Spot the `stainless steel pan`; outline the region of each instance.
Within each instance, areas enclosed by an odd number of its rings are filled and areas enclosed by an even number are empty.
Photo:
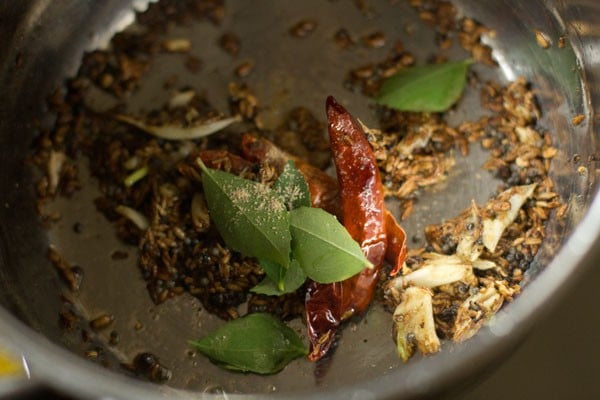
[[[348,332],[323,379],[315,379],[311,363],[295,363],[276,376],[264,377],[224,373],[202,358],[188,357],[186,339],[197,336],[198,326],[214,326],[216,318],[199,311],[196,300],[183,295],[161,306],[153,306],[136,267],[134,252],[115,238],[108,223],[95,211],[92,201],[96,194],[91,184],[69,201],[59,200],[52,205],[64,218],[49,231],[41,227],[34,207],[33,172],[25,163],[39,124],[48,124],[51,117],[46,111],[44,99],[67,78],[74,75],[83,52],[104,46],[112,35],[132,22],[134,8],[143,9],[148,2],[135,0],[94,2],[32,0],[0,4],[0,222],[0,342],[25,358],[30,369],[32,383],[41,383],[84,398],[119,398],[126,399],[238,397],[221,392],[269,393],[276,398],[305,398],[316,393],[325,398],[413,398],[460,390],[462,383],[502,358],[567,289],[574,276],[600,260],[600,251],[594,246],[600,236],[600,200],[597,195],[598,188],[600,76],[600,7],[594,0],[556,1],[456,1],[461,12],[482,22],[497,33],[489,41],[499,63],[499,69],[479,71],[502,81],[523,75],[535,86],[544,115],[540,124],[551,130],[560,153],[551,172],[569,209],[565,229],[551,223],[551,231],[560,233],[557,245],[545,247],[538,256],[527,286],[517,300],[503,309],[492,326],[484,329],[473,339],[462,344],[446,344],[440,354],[402,364],[394,355],[387,314],[375,306],[358,324],[356,333]],[[380,0],[367,2],[373,11],[372,18],[364,18],[354,5],[316,0],[289,2],[265,1],[227,2],[230,11],[221,29],[235,31],[243,40],[240,57],[265,57],[270,67],[254,70],[250,81],[262,101],[283,110],[296,105],[306,105],[320,116],[324,97],[334,93],[367,121],[371,112],[361,96],[344,90],[341,77],[356,60],[309,45],[294,53],[281,44],[280,32],[286,32],[295,20],[311,17],[318,20],[318,34],[330,37],[339,24],[366,33],[378,29],[391,34],[411,23],[409,7]],[[122,333],[121,346],[107,348],[110,371],[80,357],[91,345],[61,331],[57,322],[62,284],[48,262],[45,249],[50,241],[60,247],[64,256],[85,268],[85,283],[78,297],[79,306],[89,317],[107,310],[115,314],[116,328]],[[161,96],[160,82],[170,73],[180,73],[180,82],[186,81],[216,93],[226,86],[233,68],[230,59],[214,48],[218,31],[197,25],[177,32],[203,39],[206,44],[197,54],[208,63],[199,75],[189,75],[167,57],[158,58],[143,92],[131,100],[134,108],[151,107]],[[414,216],[405,228],[417,232],[426,224],[447,215],[448,209],[461,209],[465,197],[486,197],[497,185],[492,180],[473,186],[465,179],[455,182],[462,190],[431,192],[432,201],[442,199],[444,206]],[[142,382],[119,368],[117,364],[141,351],[154,351],[175,373],[169,387]],[[418,30],[408,47],[423,61],[431,52],[432,33]],[[535,42],[534,30],[542,31],[555,40],[564,35],[567,47],[543,49]],[[459,167],[466,177],[480,168],[476,153]],[[116,249],[130,252],[128,260],[114,262],[109,254]],[[570,119],[579,113],[587,116],[584,123],[574,127]],[[85,227],[83,235],[72,232],[75,222]],[[104,345],[107,336],[97,335],[92,343]],[[360,54],[360,58],[378,57],[378,53]],[[144,329],[131,329],[138,322]]]

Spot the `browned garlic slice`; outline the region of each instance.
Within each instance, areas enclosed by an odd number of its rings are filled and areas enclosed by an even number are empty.
[[[473,290],[477,290],[478,285],[482,286],[477,292],[466,299],[459,307],[455,321],[452,339],[456,341],[463,341],[473,336],[498,310],[502,305],[506,295],[509,299],[515,293],[507,293],[501,282],[486,281],[473,275],[473,269],[486,270],[499,267],[494,261],[479,258],[485,248],[493,252],[505,230],[515,219],[526,200],[532,196],[536,184],[514,187],[503,192],[486,204],[486,207],[497,207],[494,211],[494,218],[483,218],[484,213],[473,203],[470,210],[457,225],[457,236],[459,240],[455,254],[449,255],[434,253],[423,253],[421,262],[402,271],[405,274],[389,281],[386,287],[386,295],[396,306],[393,317],[394,325],[394,336],[400,358],[406,361],[413,353],[415,348],[427,355],[438,350],[440,345],[435,332],[432,302],[432,289],[457,282],[463,282]]]
[[[408,158],[410,158],[414,151],[425,147],[429,143],[434,131],[434,127],[430,124],[425,124],[419,128],[416,132],[410,132],[396,145],[399,152]],[[381,135],[381,130],[370,128],[366,126],[360,119],[359,122],[363,130],[368,134],[375,136]]]
[[[498,292],[494,286],[490,286],[479,290],[479,292],[471,296],[461,304],[457,312],[453,340],[459,342],[470,338],[476,334],[486,321],[499,310],[503,303],[503,296]]]
[[[520,209],[527,199],[532,196],[536,186],[535,184],[513,187],[501,193],[496,199],[510,202],[510,208],[505,211],[497,211],[495,219],[483,219],[483,225],[482,238],[484,246],[491,252],[494,251],[504,231],[514,220],[518,214]]]
[[[426,288],[432,288],[443,285],[466,279],[472,272],[472,268],[471,263],[464,260],[460,257],[455,255],[442,255],[435,253],[425,253],[423,256],[425,260],[419,268],[403,276],[401,276],[393,280],[393,286],[397,289],[408,286],[416,286]]]
[[[528,144],[534,146],[538,146],[542,140],[540,136],[533,128],[529,127],[524,127],[518,126],[515,127],[515,131],[521,143]]]
[[[473,201],[471,208],[470,213],[463,223],[461,238],[457,246],[456,254],[464,259],[472,262],[479,258],[483,249],[483,245],[480,240],[482,229],[482,222],[480,212],[476,204]]]
[[[432,299],[432,294],[430,290],[414,286],[406,288],[402,293],[400,303],[396,308],[393,315],[393,322],[394,336],[397,346],[397,353],[402,360],[406,361],[411,357],[416,347],[422,354],[430,354],[439,351],[440,347],[440,342],[435,331],[435,325],[433,316]]]

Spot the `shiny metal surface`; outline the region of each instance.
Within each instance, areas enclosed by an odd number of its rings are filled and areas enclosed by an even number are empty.
[[[396,360],[383,313],[375,309],[357,324],[356,334],[347,330],[324,382],[314,381],[311,365],[291,366],[274,378],[225,374],[206,361],[186,358],[185,338],[197,334],[199,323],[210,326],[210,318],[199,312],[195,300],[183,297],[166,307],[153,307],[130,257],[129,261],[107,268],[110,251],[124,247],[112,237],[109,225],[93,209],[94,190],[85,190],[76,197],[77,208],[60,201],[53,206],[60,210],[71,210],[56,228],[48,232],[40,228],[33,207],[32,171],[23,164],[38,123],[47,123],[43,99],[67,77],[75,74],[82,52],[104,45],[110,36],[132,22],[132,7],[144,8],[145,1],[84,2],[69,0],[7,2],[0,7],[0,92],[3,102],[0,108],[0,300],[0,334],[10,347],[24,353],[30,364],[33,378],[85,397],[104,396],[127,399],[200,398],[204,395],[141,383],[133,378],[102,369],[73,354],[83,352],[79,339],[67,337],[57,328],[60,283],[44,256],[48,240],[62,247],[67,258],[86,263],[86,281],[96,282],[80,293],[81,306],[91,315],[105,309],[116,312],[125,344],[113,353],[115,361],[147,349],[155,350],[177,372],[173,386],[198,391],[214,389],[217,384],[225,389],[271,393],[273,397],[300,398],[316,391],[324,398],[409,398],[462,389],[461,383],[507,353],[539,316],[545,314],[567,288],[571,278],[600,257],[594,244],[600,236],[600,201],[597,197],[598,181],[600,82],[599,5],[594,1],[458,1],[459,9],[497,31],[490,41],[500,62],[500,70],[477,69],[480,74],[507,80],[524,74],[537,89],[544,114],[541,124],[553,132],[561,153],[552,168],[560,194],[572,206],[559,253],[547,247],[536,259],[539,267],[521,296],[499,314],[493,325],[468,342],[458,345],[445,344],[443,352],[431,358],[418,358],[405,365]],[[376,27],[392,33],[411,11],[403,5],[392,6],[386,1],[371,1],[373,8],[379,11],[373,19],[363,19],[352,6],[340,14],[339,2],[308,1],[300,2],[243,2],[223,24],[244,34],[244,50],[262,49],[271,66],[253,72],[253,83],[262,102],[285,109],[295,105],[311,105],[316,115],[320,115],[325,94],[333,94],[359,114],[373,117],[363,98],[343,90],[339,76],[351,65],[364,64],[362,57],[381,55],[334,56],[323,48],[308,47],[291,54],[271,32],[285,31],[296,17],[318,17],[322,27],[341,17],[345,24],[366,33]],[[449,185],[460,184],[461,191],[435,190],[428,194],[428,211],[414,217],[406,230],[419,231],[423,225],[448,214],[448,204],[460,208],[464,197],[484,198],[496,187],[492,180],[467,185],[464,178],[479,168],[477,151],[459,166]],[[201,26],[191,33],[212,44],[201,50],[210,65],[201,76],[185,78],[215,90],[228,82],[232,68],[227,58],[213,50],[216,32]],[[161,100],[156,88],[175,63],[164,58],[155,64],[155,80],[131,100],[136,108]],[[555,40],[566,34],[568,47],[540,49],[532,33],[538,28]],[[424,30],[418,41],[407,46],[423,61],[430,52],[431,33]],[[76,245],[70,228],[75,221],[94,228]],[[142,336],[127,329],[135,320],[145,324]],[[587,117],[583,124],[573,128],[571,116],[582,113]],[[339,26],[334,26],[320,32],[328,38]],[[586,166],[588,174],[577,174],[578,166]],[[580,155],[581,163],[573,163],[573,156]],[[273,112],[272,121],[281,116]]]

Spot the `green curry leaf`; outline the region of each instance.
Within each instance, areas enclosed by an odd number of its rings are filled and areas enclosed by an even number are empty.
[[[358,273],[365,267],[373,267],[371,263],[366,259],[358,243],[354,241],[345,228],[337,220],[334,216],[318,208],[301,207],[290,212],[290,223],[292,235],[292,248],[293,256],[299,261],[307,276],[318,283],[329,283],[344,280]]]
[[[302,206],[311,207],[311,202],[309,188],[307,183],[303,175],[295,166],[294,162],[290,160],[286,164],[282,172],[273,185],[273,189],[283,198],[288,210],[291,210]]]
[[[278,286],[283,291],[283,278],[287,269],[281,265],[275,262],[268,260],[263,259],[258,262],[265,272],[266,276]]]
[[[375,100],[380,104],[402,111],[427,112],[442,112],[451,107],[461,96],[465,86],[466,77],[469,66],[474,62],[471,58],[466,60],[410,67],[402,69],[396,74],[385,80]]]
[[[261,374],[272,374],[278,372],[294,359],[307,354],[308,350],[297,334],[282,322],[267,314],[255,313],[230,321],[212,333],[196,341],[189,341],[196,349],[223,367],[231,370]]]
[[[266,262],[261,261],[261,265],[267,273],[267,275],[261,282],[251,289],[252,292],[271,296],[278,296],[296,291],[304,282],[307,276],[297,260],[292,259],[289,267],[287,270],[281,266],[271,262]]]
[[[330,283],[344,280],[358,273],[365,267],[372,267],[363,254],[359,246],[334,216],[321,209],[304,206],[310,200],[303,176],[289,163],[285,175],[278,180],[278,189],[272,190],[266,186],[222,171],[209,169],[199,160],[203,173],[202,178],[205,194],[211,217],[224,240],[229,247],[247,256],[258,258],[268,278],[255,288],[254,292],[266,294],[283,294],[297,289],[307,277],[319,283]],[[292,209],[288,211],[278,190],[285,195]],[[296,189],[289,190],[290,186],[298,187],[299,198]],[[290,197],[289,192],[296,193]]]
[[[202,178],[204,192],[210,212],[211,217],[225,242],[230,248],[248,256],[273,261],[287,268],[290,260],[291,239],[288,213],[281,197],[265,185],[225,172],[208,168],[199,160],[199,164],[203,171]]]

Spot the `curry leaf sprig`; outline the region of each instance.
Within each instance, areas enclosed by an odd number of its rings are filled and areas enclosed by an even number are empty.
[[[359,246],[334,216],[320,209],[310,207],[310,194],[307,183],[291,161],[287,163],[281,174],[271,188],[260,183],[244,179],[229,173],[207,168],[200,159],[204,192],[212,219],[228,247],[248,256],[256,257],[267,275],[252,291],[268,295],[279,295],[297,290],[308,277],[320,283],[327,283],[344,280],[360,272],[365,266],[372,267]],[[212,333],[189,343],[220,366],[231,370],[261,374],[270,374],[278,372],[294,359],[307,354],[308,350],[296,332],[277,319],[267,314],[258,313],[248,315],[228,322]]]
[[[402,69],[396,74],[384,81],[376,98],[379,104],[402,111],[425,112],[441,112],[445,111],[458,101],[464,90],[468,68],[474,61],[470,59],[458,61],[451,61],[443,63],[417,66]]]
[[[343,280],[356,274],[366,267],[372,267],[371,263],[366,259],[359,246],[334,216],[320,209],[310,207],[310,196],[305,179],[290,160],[271,189],[262,183],[244,179],[229,173],[208,168],[199,160],[202,171],[203,188],[212,220],[228,246],[246,256],[257,257],[266,274],[265,281],[253,289],[258,293],[278,295],[296,290],[307,277],[319,283],[329,283]]]

